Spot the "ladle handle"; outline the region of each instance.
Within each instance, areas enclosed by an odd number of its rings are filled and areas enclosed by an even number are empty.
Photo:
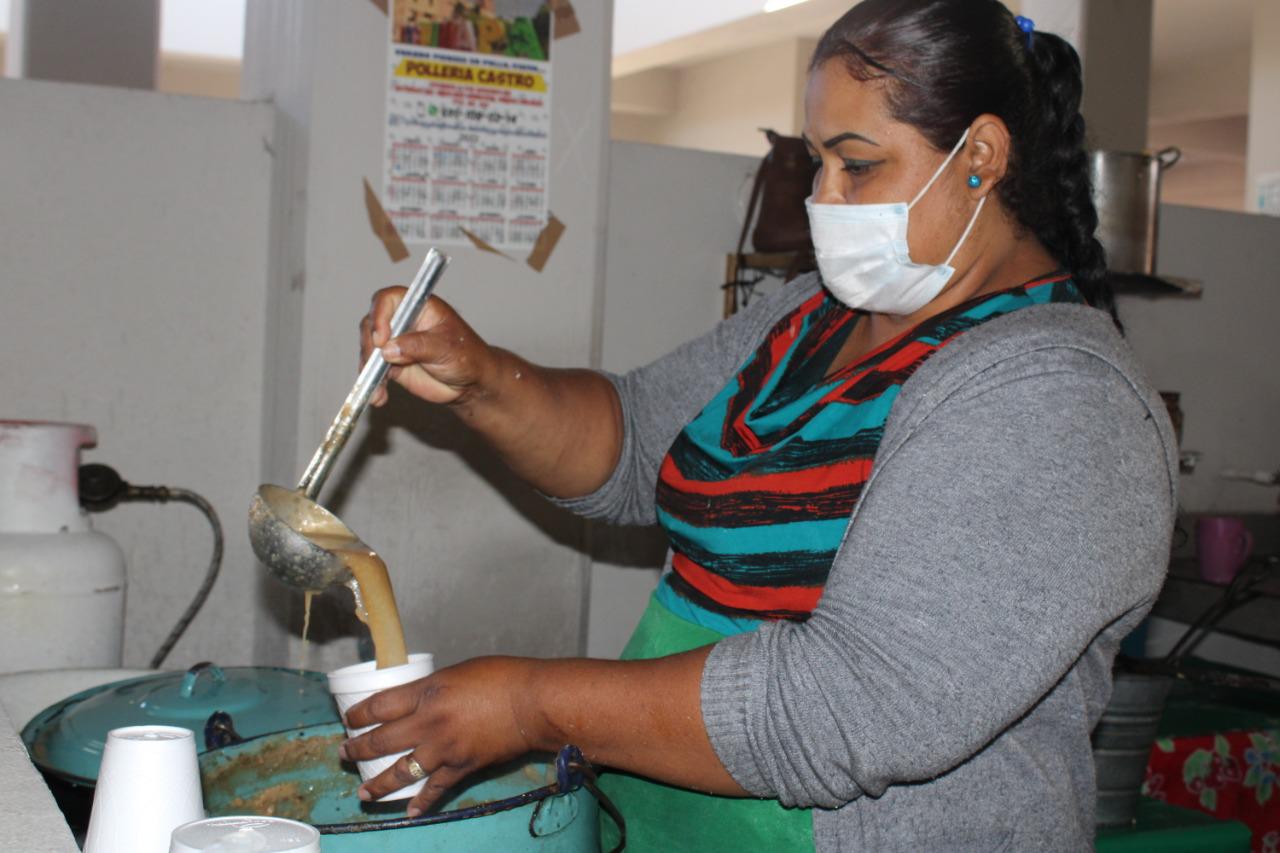
[[[335,459],[345,445],[357,421],[367,406],[374,391],[384,379],[389,368],[380,349],[374,349],[364,366],[338,414],[304,472],[297,489],[309,499],[315,500],[329,474]],[[448,258],[432,247],[391,319],[391,334],[393,338],[406,332],[413,324],[448,263]]]

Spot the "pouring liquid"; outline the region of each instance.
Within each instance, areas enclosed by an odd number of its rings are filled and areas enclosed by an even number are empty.
[[[298,668],[300,674],[306,671],[309,658],[309,628],[311,617],[312,601],[317,592],[313,590],[305,590],[304,595],[304,617],[301,638],[301,647]]]
[[[407,664],[408,659],[401,621],[385,563],[372,549],[352,536],[343,533],[302,531],[309,540],[340,558],[354,577],[349,584],[356,601],[355,615],[369,627],[375,649],[376,667],[380,669]],[[306,603],[308,620],[311,601],[309,593]]]

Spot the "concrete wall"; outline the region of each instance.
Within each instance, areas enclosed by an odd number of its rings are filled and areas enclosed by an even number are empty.
[[[237,59],[181,53],[161,53],[158,58],[155,87],[158,91],[207,97],[238,98],[240,91],[240,63]]]
[[[769,127],[787,135],[799,134],[803,121],[802,95],[806,65],[816,41],[810,39],[789,39],[718,57],[683,67],[672,78],[674,109],[660,114],[615,113],[612,120],[613,139],[756,156],[764,155],[768,147],[761,129]]]
[[[1128,151],[1142,150],[1146,140],[1151,86],[1152,26],[1153,0],[1051,0],[1053,7],[1076,6],[1085,29],[1080,38],[1068,38],[1082,55],[1084,78],[1081,111],[1087,121],[1091,144],[1097,148]],[[1024,0],[1024,13],[1033,20],[1042,19],[1035,0]]]
[[[240,89],[240,64],[238,60],[192,54],[160,52],[157,60],[155,86],[157,91],[206,97],[238,98]],[[0,76],[3,76],[8,35],[0,31]],[[0,25],[7,25],[7,20],[0,18]]]
[[[1152,123],[1148,137],[1148,150],[1159,151],[1173,144],[1183,153],[1174,167],[1163,172],[1161,178],[1161,199],[1164,203],[1182,206],[1203,207],[1240,212],[1246,165],[1244,154],[1249,120],[1245,114],[1185,121]]]
[[[227,530],[227,556],[214,596],[170,661],[174,666],[209,657],[224,663],[300,663],[301,596],[272,584],[251,557],[244,531],[247,501],[259,482],[294,483],[355,378],[357,324],[375,288],[409,280],[423,252],[396,266],[368,228],[361,180],[380,184],[387,20],[373,3],[272,1],[253,5],[251,14],[281,15],[275,43],[246,74],[248,94],[275,96],[279,110],[266,105],[24,81],[0,81],[0,253],[7,310],[0,314],[0,354],[11,367],[0,382],[10,406],[3,417],[83,420],[99,426],[102,447],[87,457],[113,463],[129,481],[191,487],[213,500]],[[507,476],[487,451],[465,435],[447,413],[426,411],[397,393],[391,406],[365,422],[331,479],[323,499],[384,554],[392,569],[411,647],[435,651],[441,664],[492,651],[558,656],[583,651],[588,575],[583,526]],[[553,77],[553,156],[549,205],[568,229],[542,274],[520,263],[460,248],[441,289],[483,335],[545,364],[598,364],[605,221],[609,6],[585,3],[577,13],[584,32],[556,43]],[[119,539],[131,562],[126,664],[144,663],[192,594],[207,562],[209,539],[203,520],[188,507],[127,506],[100,516],[99,526]],[[345,590],[318,603],[310,665],[319,668],[354,661],[364,650]]]
[[[713,327],[721,316],[725,254],[734,248],[757,159],[643,144],[615,142],[610,147],[609,224],[605,286],[602,367],[619,373],[649,362]],[[666,547],[665,537],[658,529],[623,529],[596,525],[591,530],[592,573],[587,652],[594,657],[615,657],[621,652],[657,580]]]
[[[260,477],[259,433],[272,159],[273,113],[266,105],[176,97],[148,92],[21,80],[0,80],[0,258],[4,309],[0,311],[0,385],[5,403],[0,417],[81,421],[97,426],[100,444],[84,458],[113,465],[131,483],[187,487],[209,498],[221,516],[227,535],[223,572],[207,605],[171,656],[169,665],[188,665],[202,659],[241,664],[251,658],[257,573],[243,530],[247,500]],[[95,517],[96,526],[115,537],[127,554],[129,573],[125,666],[144,666],[196,590],[209,559],[211,539],[204,517],[185,504],[127,504]]]
[[[1262,176],[1280,172],[1280,111],[1276,107],[1276,94],[1280,86],[1280,4],[1266,0],[1256,0],[1254,16],[1249,114],[1248,162],[1244,204],[1246,210],[1259,210],[1258,188],[1257,183]]]
[[[1155,151],[1174,144],[1183,152],[1178,165],[1161,175],[1162,200],[1169,204],[1241,211],[1246,179],[1249,115],[1250,59],[1248,51],[1226,50],[1193,57],[1185,62],[1153,68],[1147,149]],[[1161,5],[1156,5],[1156,16],[1161,14]]]
[[[426,248],[419,246],[411,259],[395,265],[369,229],[361,181],[381,185],[388,20],[373,3],[342,0],[270,0],[249,5],[244,73],[245,95],[276,99],[290,135],[283,150],[293,182],[283,189],[289,256],[277,258],[272,307],[280,335],[297,356],[296,380],[280,381],[272,398],[279,407],[266,425],[265,476],[296,479],[336,413],[356,374],[356,325],[376,288],[409,281]],[[350,444],[321,498],[385,557],[390,567],[411,648],[435,652],[441,664],[488,652],[564,655],[584,648],[587,565],[581,523],[558,511],[507,475],[490,453],[467,435],[447,412],[430,410],[397,392],[388,408],[372,413]],[[541,275],[522,263],[460,247],[438,293],[458,308],[482,336],[542,364],[582,366],[598,359],[599,289],[603,286],[610,5],[590,3],[576,7],[583,32],[553,43],[551,209],[568,229]],[[349,616],[350,597],[342,590],[325,597],[313,629],[312,667],[354,661],[364,629]],[[297,658],[302,596],[263,588],[272,610],[259,635],[257,657],[264,661]]]
[[[1176,51],[1177,61],[1162,60],[1148,69],[1151,47],[1147,40],[1131,38],[1132,32],[1171,12],[1161,4],[1120,2],[1116,0],[1047,0],[1028,11],[1040,30],[1078,37],[1082,8],[1109,24],[1091,35],[1088,48],[1104,58],[1085,67],[1104,85],[1086,87],[1091,129],[1103,147],[1139,150],[1174,144],[1184,149],[1184,160],[1164,177],[1165,201],[1176,204],[1232,210],[1252,209],[1253,194],[1245,205],[1246,139],[1241,128],[1251,126],[1250,144],[1258,163],[1280,149],[1274,142],[1280,136],[1271,126],[1276,114],[1266,101],[1276,86],[1254,86],[1255,120],[1249,122],[1251,61],[1264,81],[1280,52],[1267,46],[1280,5],[1260,2],[1255,38],[1265,40],[1251,55],[1247,44],[1223,49],[1214,41],[1201,52]],[[613,139],[753,155],[765,153],[760,126],[796,134],[803,126],[802,77],[816,40],[779,32],[769,41],[699,59],[696,51],[680,52],[686,38],[667,46],[668,56],[646,60],[642,70],[615,76],[611,131]],[[698,35],[708,52],[722,47],[728,27]],[[635,68],[635,53],[615,63],[615,68]],[[1149,124],[1135,106],[1150,99]],[[830,9],[823,26],[844,10]],[[1280,171],[1275,165],[1257,171]],[[1008,3],[1016,13],[1020,4]]]
[[[1278,489],[1225,481],[1217,475],[1224,468],[1276,470],[1280,465],[1277,426],[1280,422],[1280,341],[1274,333],[1275,318],[1280,315],[1280,294],[1276,287],[1276,270],[1280,268],[1280,221],[1272,217],[1163,205],[1157,267],[1162,273],[1199,279],[1205,283],[1203,299],[1165,299],[1121,298],[1120,309],[1131,342],[1159,389],[1181,391],[1185,420],[1184,448],[1205,454],[1196,473],[1181,477],[1181,505],[1189,512],[1234,511],[1275,512]]]
[[[160,29],[160,0],[117,0],[111,3],[50,2],[46,0],[11,0],[6,66],[7,76],[147,89],[154,88]]]

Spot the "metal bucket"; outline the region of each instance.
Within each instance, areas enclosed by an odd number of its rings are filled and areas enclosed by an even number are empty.
[[[1173,683],[1172,677],[1116,672],[1111,699],[1092,735],[1097,787],[1096,824],[1100,827],[1130,826],[1134,818],[1150,752],[1155,739],[1166,699]]]
[[[1096,235],[1106,251],[1108,269],[1114,274],[1155,275],[1161,174],[1179,161],[1180,150],[1171,146],[1153,155],[1142,152],[1094,151],[1091,157],[1091,173],[1093,196],[1099,219]]]
[[[258,737],[200,755],[205,807],[211,817],[253,814],[286,817],[312,824],[320,831],[322,853],[384,853],[474,850],[535,851],[542,853],[573,853],[599,850],[598,807],[586,783],[573,779],[573,760],[582,761],[575,748],[567,747],[558,756],[528,760],[475,775],[461,788],[450,793],[433,814],[411,819],[403,817],[404,803],[364,804],[355,795],[361,780],[353,765],[340,761],[336,749],[347,736],[341,724],[326,724]]]

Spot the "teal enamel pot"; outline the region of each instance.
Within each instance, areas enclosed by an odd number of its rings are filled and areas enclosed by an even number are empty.
[[[268,667],[221,667],[201,662],[185,672],[156,673],[102,685],[75,694],[49,706],[32,718],[22,730],[22,739],[34,764],[40,769],[73,830],[83,830],[87,824],[95,784],[108,732],[115,728],[137,725],[169,725],[191,729],[205,749],[248,737],[339,720],[324,674],[300,670]]]
[[[337,749],[347,735],[340,724],[325,724],[265,735],[203,753],[200,758],[205,807],[211,817],[253,814],[291,818],[315,825],[320,832],[322,853],[428,853],[432,851],[538,851],[542,853],[574,853],[599,850],[598,813],[594,775],[576,748],[566,747],[556,756],[535,756],[477,774],[449,793],[431,814],[411,819],[404,816],[404,802],[367,804],[355,796],[361,780],[354,766],[339,759]],[[606,799],[605,809],[616,815]]]

